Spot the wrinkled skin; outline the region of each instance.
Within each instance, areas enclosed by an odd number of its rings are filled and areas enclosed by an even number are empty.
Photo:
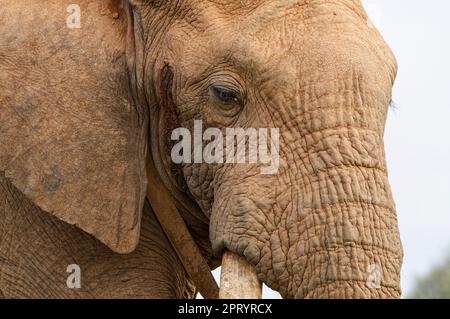
[[[145,194],[145,141],[150,141],[148,150],[166,186],[171,192],[204,255],[214,266],[224,248],[243,255],[255,268],[262,281],[288,298],[400,298],[400,273],[402,253],[394,204],[387,178],[383,139],[385,121],[396,71],[395,58],[377,31],[368,24],[365,12],[358,0],[307,0],[285,1],[183,1],[134,1],[114,19],[118,1],[103,5],[96,1],[81,1],[87,26],[69,36],[65,27],[50,23],[36,35],[31,32],[21,35],[8,20],[19,5],[3,0],[0,5],[9,7],[0,17],[9,35],[1,46],[0,75],[2,116],[0,130],[2,140],[0,167],[15,186],[41,208],[93,235],[116,252],[136,254],[145,240],[146,218],[140,223]],[[178,126],[192,128],[194,119],[202,119],[204,127],[280,128],[280,167],[276,174],[262,175],[258,164],[172,164],[170,160],[170,131]],[[190,285],[178,263],[173,263],[177,273],[172,296],[189,295]],[[240,99],[224,102],[211,94],[211,84],[227,87],[239,93]],[[366,284],[374,266],[380,271],[380,287]],[[49,7],[63,17],[66,4],[47,1]],[[71,237],[71,244],[87,250],[82,241]],[[161,234],[165,254],[174,254]],[[149,275],[148,282],[157,296],[158,286]],[[151,255],[155,268],[164,271],[165,264],[159,263]],[[151,213],[149,224],[160,231]],[[56,222],[50,216],[42,221],[46,225]],[[2,207],[2,214],[12,214],[13,209]],[[148,254],[161,253],[157,245]],[[23,28],[30,28],[37,21],[30,21]],[[0,288],[8,282],[0,276]],[[52,236],[36,230],[37,236]],[[82,238],[89,236],[76,228]],[[55,39],[49,45],[43,38]],[[19,278],[27,277],[25,268]]]

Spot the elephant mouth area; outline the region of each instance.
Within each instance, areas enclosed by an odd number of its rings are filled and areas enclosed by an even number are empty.
[[[251,215],[256,216],[251,211],[241,212],[241,219],[236,220],[229,216],[231,207],[235,208],[236,202],[221,206],[225,209],[212,212],[210,224],[210,237],[213,250],[220,255],[228,250],[244,258],[253,268],[258,280],[279,293],[284,298],[382,298],[386,297],[397,298],[401,293],[398,282],[401,259],[401,250],[397,248],[400,244],[396,230],[388,224],[375,227],[373,221],[378,219],[383,214],[393,215],[394,208],[388,205],[383,211],[377,201],[372,203],[349,201],[329,206],[324,205],[323,214],[297,214],[294,222],[271,229],[263,228]],[[361,219],[362,214],[372,214],[367,218]],[[331,220],[331,215],[337,219]],[[359,225],[353,221],[358,220]],[[367,230],[361,233],[361,229]]]

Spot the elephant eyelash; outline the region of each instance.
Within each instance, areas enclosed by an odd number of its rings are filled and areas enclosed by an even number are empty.
[[[237,91],[236,90],[218,86],[211,86],[210,89],[211,93],[213,94],[216,99],[223,103],[239,103],[239,105],[242,101],[241,94]]]
[[[390,109],[394,110],[398,110],[399,107],[398,106],[396,102],[392,99],[390,99],[389,106]]]

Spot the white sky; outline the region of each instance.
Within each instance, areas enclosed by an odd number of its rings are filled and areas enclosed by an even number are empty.
[[[390,111],[385,138],[390,180],[397,206],[401,236],[405,253],[402,276],[402,285],[405,296],[411,291],[416,277],[427,272],[433,266],[441,261],[450,247],[450,83],[450,0],[362,0],[384,37],[395,53],[399,64],[399,70],[393,97],[398,109]]]
[[[450,85],[449,77],[450,73],[450,0],[362,0],[370,16],[396,55],[399,65],[399,70],[393,98],[398,109],[390,110],[386,131],[385,141],[390,180],[397,206],[401,236],[405,253],[402,275],[402,287],[405,296],[411,292],[416,277],[427,272],[432,266],[440,262],[450,247]],[[263,298],[279,298],[278,294],[265,288]],[[214,273],[218,281],[220,270],[216,270]]]

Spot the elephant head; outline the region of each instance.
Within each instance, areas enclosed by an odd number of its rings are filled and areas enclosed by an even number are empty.
[[[63,76],[45,83],[47,92],[38,101],[34,97],[37,92],[30,89],[17,93],[23,108],[2,110],[0,164],[17,187],[44,209],[92,234],[115,251],[125,253],[133,250],[139,238],[140,214],[145,196],[145,163],[147,152],[210,264],[226,249],[245,257],[256,269],[259,279],[288,298],[399,297],[402,253],[394,204],[388,182],[383,142],[384,128],[397,66],[394,56],[378,32],[371,26],[359,0],[222,1],[218,0],[184,1],[130,0],[124,2],[115,48],[102,46],[104,34],[101,30],[83,30],[91,51],[70,55],[72,60],[60,62],[78,75],[65,86]],[[181,164],[173,162],[174,130],[184,128],[194,134],[196,121],[201,120],[203,130],[226,135],[229,128],[239,128],[246,132],[272,132],[268,149],[278,154],[274,171],[264,171],[269,162],[243,163],[216,161],[195,160],[195,155]],[[251,144],[251,136],[244,134],[232,146]],[[66,44],[49,48],[55,53],[74,50]],[[40,82],[40,72],[24,75]]]

